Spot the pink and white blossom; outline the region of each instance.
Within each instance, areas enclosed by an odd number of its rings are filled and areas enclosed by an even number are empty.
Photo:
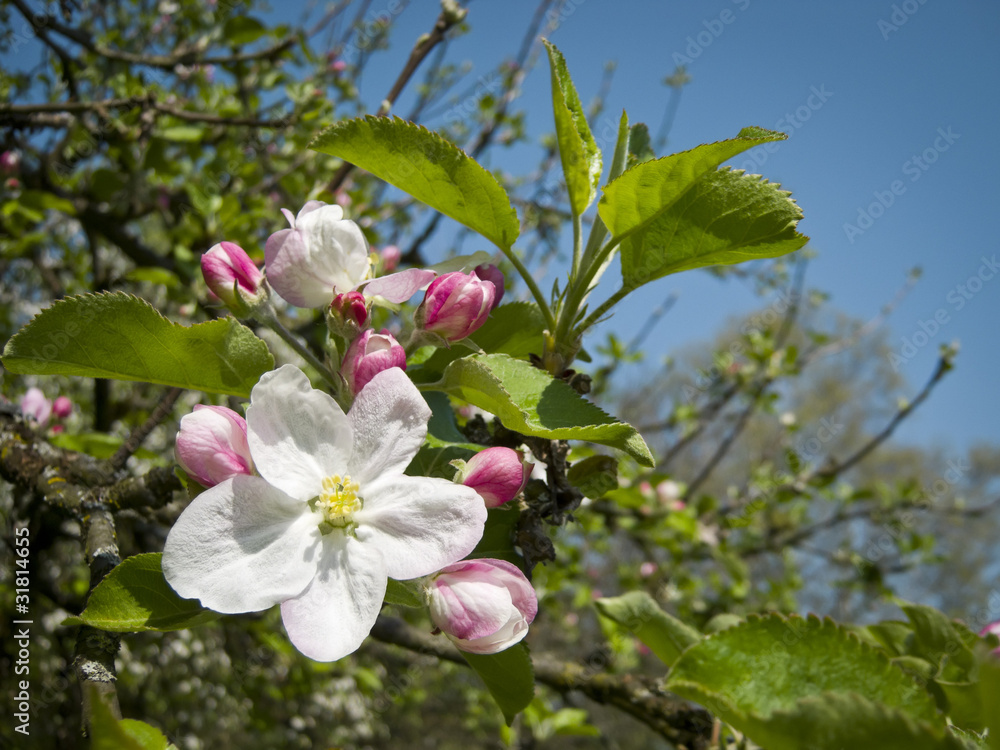
[[[495,285],[490,281],[485,281],[474,274],[468,274],[458,271],[439,276],[429,285],[423,301],[415,314],[415,321],[418,329],[437,334],[451,343],[466,338],[482,326],[494,306],[497,294]]]
[[[456,480],[469,487],[473,488],[484,500],[486,507],[491,508],[505,504],[517,496],[524,488],[535,465],[524,461],[524,453],[500,446],[488,448],[480,452],[465,462],[455,462],[459,469]]]
[[[397,367],[405,370],[406,362],[406,352],[386,328],[380,333],[375,333],[373,329],[366,329],[356,338],[346,350],[341,367],[341,373],[352,394],[357,395],[372,379],[376,374],[390,368]]]
[[[291,304],[300,307],[324,307],[330,304],[337,294],[353,290],[370,276],[371,264],[367,240],[357,223],[344,218],[343,207],[309,200],[295,217],[286,209],[281,209],[291,227],[271,234],[265,245],[265,265],[268,282],[277,294]]]
[[[537,612],[537,597],[530,583],[516,566],[503,560],[485,558],[460,562],[445,567],[433,577],[428,590],[430,616],[435,625],[461,650],[472,653],[491,654],[507,649],[523,639]]]
[[[203,276],[210,290],[224,302],[226,306],[238,310],[246,306],[253,306],[261,300],[265,294],[262,284],[263,274],[240,246],[230,242],[222,242],[215,245],[201,257],[201,265]]]
[[[21,410],[25,417],[29,417],[39,424],[39,426],[44,426],[49,420],[52,410],[52,403],[45,397],[43,392],[38,387],[30,387],[22,397],[19,404]]]
[[[403,473],[425,438],[431,410],[402,370],[394,367],[377,374],[358,395],[347,415],[327,393],[313,389],[304,373],[289,364],[264,375],[252,391],[246,422],[250,451],[258,476],[235,476],[203,492],[185,509],[166,539],[162,563],[167,582],[183,597],[199,599],[204,606],[222,613],[256,612],[280,603],[282,619],[291,641],[306,657],[329,662],[354,652],[371,630],[383,601],[388,577],[404,580],[428,575],[468,555],[482,536],[487,511],[475,491],[442,479],[410,476]]]
[[[253,474],[253,463],[248,444],[246,420],[232,410],[222,406],[196,405],[193,412],[182,417],[175,445],[175,455],[178,463],[188,475],[204,487],[212,487],[234,476]]]

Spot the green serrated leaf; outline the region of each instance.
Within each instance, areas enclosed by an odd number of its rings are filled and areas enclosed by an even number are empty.
[[[426,605],[424,599],[421,594],[420,585],[415,581],[400,581],[392,579],[388,579],[387,588],[384,599],[386,603],[413,608],[422,608]]]
[[[928,660],[942,669],[946,669],[950,666],[948,677],[956,682],[969,678],[969,673],[976,661],[970,644],[975,643],[980,639],[965,626],[953,620],[943,613],[929,606],[908,604],[901,607],[913,626],[913,638],[910,653]]]
[[[596,406],[582,397],[563,381],[554,379],[547,373],[524,362],[502,354],[476,354],[457,360],[448,365],[440,381],[425,387],[446,392],[496,415],[506,428],[528,435],[550,439],[571,439],[588,441],[605,445],[627,452],[643,465],[652,466],[654,461],[643,439],[631,425],[616,421]]]
[[[598,599],[595,603],[599,611],[605,616],[634,633],[655,655],[669,667],[676,661],[683,651],[702,639],[701,633],[674,617],[663,611],[647,592],[633,591],[618,597]]]
[[[667,210],[624,239],[620,250],[624,287],[633,289],[666,275],[705,266],[732,264],[756,259],[776,257],[800,249],[809,239],[794,230],[802,214],[787,192],[761,178],[726,168],[703,175]]]
[[[523,643],[519,643],[497,654],[475,654],[463,652],[463,656],[487,687],[504,716],[509,727],[518,713],[528,706],[534,695],[534,673],[527,647]]]
[[[183,599],[177,595],[165,580],[161,566],[162,553],[148,553],[128,557],[112,570],[91,593],[86,608],[76,621],[110,632],[173,631],[201,625],[216,619],[221,615],[203,608],[196,600]]]
[[[64,298],[41,312],[5,344],[2,364],[13,373],[48,375],[59,374],[147,382],[237,396],[247,397],[261,375],[274,367],[274,361],[264,342],[233,318],[229,317],[186,327],[170,322],[143,300],[124,293],[105,293]]]
[[[550,42],[543,40],[547,49],[550,65],[553,108],[556,131],[562,165],[568,191],[571,210],[575,216],[582,215],[595,198],[602,171],[602,156],[590,130],[584,110],[572,81],[562,53]]]
[[[745,128],[737,138],[699,146],[693,149],[643,163],[629,170],[605,186],[598,207],[599,214],[615,240],[620,240],[650,223],[675,203],[703,176],[737,154],[761,144],[787,139],[783,133],[754,128]]]
[[[792,708],[779,710],[765,720],[751,719],[745,733],[756,743],[770,750],[879,750],[968,750],[968,745],[943,727],[931,727],[926,723],[915,720],[903,710],[878,704],[854,693],[828,692],[800,699]]]
[[[477,232],[505,250],[509,250],[518,236],[520,229],[518,218],[505,191],[492,175],[455,145],[423,127],[395,118],[369,116],[340,122],[316,137],[309,146],[314,150],[338,157],[367,171]]]
[[[744,623],[712,635],[685,651],[673,666],[665,687],[681,696],[700,703],[758,743],[772,750],[791,750],[800,748],[881,747],[864,743],[882,720],[914,745],[889,743],[884,747],[951,747],[945,736],[945,722],[931,697],[912,676],[890,662],[883,652],[868,645],[831,621],[772,614],[750,617]],[[802,744],[805,738],[831,738],[815,744]]]

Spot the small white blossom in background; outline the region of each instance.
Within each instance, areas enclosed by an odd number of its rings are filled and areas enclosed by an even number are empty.
[[[537,612],[537,597],[530,583],[517,566],[502,560],[485,558],[465,561],[447,566],[432,578],[428,592],[430,615],[436,626],[461,650],[472,653],[493,654],[506,649],[523,640]]]
[[[388,577],[403,580],[429,575],[467,556],[481,539],[487,514],[483,501],[472,489],[438,478],[406,476],[403,472],[424,441],[431,412],[422,396],[399,367],[379,372],[359,394],[346,415],[329,394],[312,388],[304,373],[289,364],[264,375],[253,390],[246,420],[249,449],[258,476],[236,475],[203,492],[184,510],[167,537],[162,562],[165,578],[181,597],[198,599],[207,608],[227,614],[260,611],[280,603],[282,619],[292,644],[303,654],[318,661],[334,661],[355,651],[372,629],[385,595]]]

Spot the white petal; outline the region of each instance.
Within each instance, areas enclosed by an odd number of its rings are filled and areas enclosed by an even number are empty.
[[[420,448],[426,435],[431,410],[414,385],[400,368],[390,368],[374,376],[358,394],[348,414],[353,430],[354,449],[350,464],[352,478],[361,483],[363,491],[366,483],[386,474],[395,475],[401,474]]]
[[[415,477],[396,475],[381,478],[361,488],[365,506],[353,516],[358,525],[356,534],[359,540],[378,549],[383,555],[389,577],[404,580],[430,574],[467,556],[481,539],[487,514],[483,501],[474,490],[439,478]]]
[[[339,205],[325,205],[305,213],[300,212],[296,220],[296,230],[300,232],[305,242],[307,254],[306,263],[314,276],[329,283],[331,288],[340,293],[352,290],[368,277],[371,265],[368,244],[359,226],[352,221],[342,219],[343,211]]]
[[[291,641],[300,652],[316,661],[335,661],[355,651],[371,631],[383,601],[387,582],[383,562],[378,552],[350,536],[335,532],[325,536],[320,567],[310,585],[298,596],[281,603],[282,619]]]
[[[298,500],[308,500],[318,495],[325,477],[346,473],[352,444],[352,428],[349,420],[331,396],[313,388],[305,374],[293,365],[285,365],[264,375],[251,392],[251,404],[247,411],[248,441],[256,470],[269,482]]]
[[[321,537],[316,518],[307,505],[291,498],[258,477],[237,475],[203,492],[184,510],[170,531],[164,547],[162,566],[167,581],[181,597],[199,599],[204,606],[219,612],[232,613],[259,611],[301,593],[315,574]]]
[[[490,654],[505,650],[524,639],[528,631],[528,626],[523,618],[515,611],[505,625],[494,634],[477,639],[467,640],[451,638],[459,649],[471,653]]]
[[[281,298],[298,307],[324,307],[334,299],[333,281],[318,273],[310,259],[307,243],[301,232],[294,229],[285,229],[274,233],[267,240],[265,246],[265,272],[268,283]]]

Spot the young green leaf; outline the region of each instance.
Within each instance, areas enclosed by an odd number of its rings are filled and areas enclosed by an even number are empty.
[[[618,422],[574,391],[568,384],[525,362],[500,354],[477,354],[457,360],[447,366],[441,380],[426,387],[451,394],[496,415],[506,428],[528,435],[552,439],[576,439],[607,445],[627,452],[643,465],[653,466],[653,458],[639,433],[629,424]]]
[[[745,128],[733,139],[702,145],[690,150],[639,164],[605,186],[598,207],[599,214],[612,235],[614,241],[619,241],[632,232],[639,230],[677,202],[698,179],[732,157],[752,147],[788,138],[783,133],[752,127]]]
[[[419,584],[414,581],[399,581],[392,579],[388,579],[386,593],[384,599],[386,603],[413,608],[422,608],[426,605],[424,599],[421,594]]]
[[[738,263],[749,260],[781,256],[801,248],[809,239],[794,230],[803,213],[786,192],[757,176],[723,169],[705,175],[696,181],[682,197],[637,231],[631,232],[624,240],[621,247],[623,286],[630,290],[669,274],[706,266]]]
[[[504,716],[509,727],[518,713],[528,706],[534,695],[534,673],[527,647],[521,642],[496,654],[475,654],[463,652],[463,656],[487,687]]]
[[[169,743],[161,731],[150,725],[140,721],[128,719],[118,720],[113,716],[110,709],[93,686],[88,686],[90,693],[88,705],[91,705],[90,726],[90,750],[167,750]]]
[[[149,553],[128,557],[112,570],[91,593],[86,608],[78,618],[70,618],[74,624],[85,624],[102,630],[117,632],[172,631],[201,625],[218,618],[219,614],[205,609],[195,600],[183,599],[177,595],[165,580],[161,566],[162,553]]]
[[[186,327],[170,322],[145,301],[125,293],[103,293],[64,298],[41,312],[7,342],[3,354],[3,366],[17,374],[70,375],[146,382],[245,397],[263,374],[275,366],[265,343],[233,318],[229,317]]]
[[[910,675],[889,661],[883,652],[868,645],[829,620],[772,615],[752,616],[744,623],[712,635],[686,650],[673,665],[665,687],[681,696],[700,703],[768,750],[793,750],[808,745],[819,748],[855,747],[928,748],[963,747],[957,740],[945,736],[945,723],[928,692]],[[887,744],[869,744],[874,736]],[[878,730],[879,726],[891,727],[891,731]]]
[[[520,232],[519,220],[507,194],[492,175],[455,145],[425,128],[398,118],[368,116],[339,122],[316,137],[309,146],[314,150],[338,157],[367,171],[477,232],[504,250],[509,250]]]
[[[551,43],[544,39],[550,62],[552,95],[555,125],[561,160],[568,191],[571,210],[575,216],[581,215],[592,202],[596,194],[602,171],[602,156],[588,125],[586,116],[561,52]]]
[[[662,661],[670,668],[685,649],[701,640],[702,636],[698,631],[662,610],[648,593],[640,591],[634,591],[618,597],[598,599],[595,603],[601,614],[628,629]]]
[[[525,566],[524,558],[515,548],[515,538],[520,517],[520,510],[511,503],[504,506],[488,509],[488,516],[484,529],[483,536],[472,553],[468,557],[472,559],[491,558],[504,560],[517,566],[523,570]]]

